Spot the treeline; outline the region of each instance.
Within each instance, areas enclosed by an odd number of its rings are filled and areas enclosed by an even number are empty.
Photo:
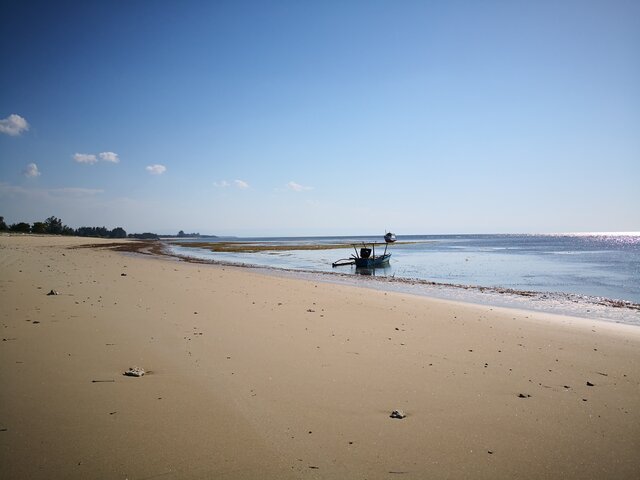
[[[127,238],[127,233],[123,228],[119,227],[110,230],[105,227],[84,227],[84,226],[75,230],[75,235],[83,237],[95,237],[118,238]]]
[[[186,233],[182,230],[180,230],[177,235],[178,238],[197,238],[201,236],[200,233]]]
[[[31,224],[24,222],[20,222],[9,225],[5,224],[4,217],[0,217],[0,231],[22,233],[45,234],[64,235],[86,237],[115,238],[159,239],[158,235],[153,233],[129,234],[121,227],[117,227],[111,230],[105,227],[89,227],[83,226],[76,229],[63,224],[62,220],[52,216],[41,222],[35,222]]]
[[[41,222],[35,222],[31,224],[24,222],[20,222],[9,225],[4,222],[4,217],[0,217],[0,231],[6,231],[22,233],[50,234],[67,235],[76,235],[76,230],[63,224],[61,220],[54,216],[52,216]]]

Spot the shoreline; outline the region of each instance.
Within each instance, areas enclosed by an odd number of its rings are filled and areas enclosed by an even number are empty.
[[[480,305],[489,305],[505,308],[515,308],[529,311],[573,316],[586,319],[640,326],[640,304],[625,300],[561,292],[534,291],[509,288],[439,282],[414,278],[356,275],[339,272],[329,272],[290,268],[274,267],[245,263],[240,263],[202,258],[170,252],[168,247],[172,244],[164,243],[162,255],[176,258],[187,262],[245,268],[257,271],[262,271],[269,275],[283,275],[295,278],[308,278],[340,284],[359,286],[376,290],[393,291]]]
[[[245,268],[190,263],[169,257],[131,254],[104,248],[68,248],[86,245],[86,238],[0,237],[0,291],[3,301],[0,353],[0,475],[4,478],[170,478],[295,479],[390,478],[501,478],[636,479],[640,471],[640,397],[640,329],[631,326],[456,302],[307,279],[278,277]],[[150,372],[141,378],[124,377],[123,372],[134,365]],[[402,420],[390,418],[391,411],[401,409],[408,415]],[[94,246],[107,247],[112,241],[94,241]]]
[[[517,311],[524,313],[546,314],[562,317],[571,317],[578,321],[593,322],[636,328],[640,326],[640,305],[629,301],[558,292],[542,292],[512,289],[510,288],[433,282],[428,280],[382,276],[355,275],[341,272],[329,272],[271,267],[246,263],[240,263],[194,257],[170,252],[166,242],[142,241],[136,239],[137,245],[126,247],[120,250],[128,253],[160,256],[188,263],[245,269],[270,276],[323,282],[331,284],[351,286],[378,291],[393,292],[477,306],[484,306]],[[114,250],[119,250],[117,244]]]

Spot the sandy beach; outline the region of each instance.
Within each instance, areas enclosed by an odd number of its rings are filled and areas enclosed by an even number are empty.
[[[0,359],[0,477],[4,479],[101,478],[332,479],[500,479],[505,478],[640,479],[640,328],[596,321],[460,303],[291,278],[274,277],[248,269],[181,262],[171,258],[127,254],[104,248],[75,248],[83,245],[112,242],[71,237],[0,235],[0,296],[2,307]],[[131,366],[142,366],[148,373],[139,379],[122,375]],[[396,408],[407,413],[404,419],[389,418]]]

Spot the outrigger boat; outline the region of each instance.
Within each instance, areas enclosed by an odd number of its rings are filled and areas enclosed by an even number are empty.
[[[390,234],[393,236],[393,240],[386,240],[389,233],[385,235],[384,251],[382,255],[376,255],[375,250],[376,245],[382,245],[382,242],[374,242],[358,244],[352,244],[355,251],[355,255],[352,254],[350,258],[337,260],[336,262],[332,263],[332,267],[335,267],[355,264],[356,268],[373,268],[380,267],[389,263],[391,253],[387,253],[388,244],[395,242],[395,234]],[[358,252],[357,247],[362,245]]]

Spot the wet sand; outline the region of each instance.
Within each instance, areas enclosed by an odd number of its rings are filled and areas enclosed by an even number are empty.
[[[2,235],[0,239],[0,296],[2,300],[0,358],[0,477],[5,478],[481,478],[640,478],[640,328],[530,312],[471,305],[389,292],[265,275],[248,269],[188,263],[156,256],[136,256],[103,248],[68,248],[73,246],[114,242],[74,238]],[[152,372],[140,378],[125,377],[121,373],[135,364]],[[393,409],[404,409],[408,417],[400,420],[388,417]]]

